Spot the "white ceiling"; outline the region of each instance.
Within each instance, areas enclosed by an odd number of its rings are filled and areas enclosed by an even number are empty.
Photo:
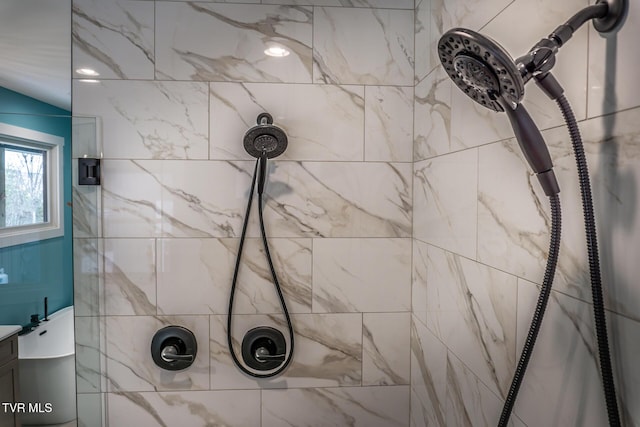
[[[0,0],[0,86],[26,95],[67,110],[71,110],[71,0]]]

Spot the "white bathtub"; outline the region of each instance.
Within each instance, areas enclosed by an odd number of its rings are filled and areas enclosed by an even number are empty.
[[[43,322],[34,330],[28,334],[19,336],[18,348],[19,352],[19,367],[20,401],[33,404],[32,411],[22,414],[21,421],[24,426],[34,425],[60,424],[76,419],[75,355],[74,330],[74,308],[70,306],[60,310],[49,316],[49,321]]]

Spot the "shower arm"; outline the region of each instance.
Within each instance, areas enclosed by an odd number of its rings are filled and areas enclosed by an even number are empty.
[[[555,64],[555,56],[558,51],[573,35],[582,25],[593,19],[594,27],[601,33],[607,33],[616,30],[622,22],[628,6],[628,0],[598,0],[596,4],[585,7],[575,14],[563,24],[558,27],[547,37],[542,39],[531,48],[528,53],[516,59],[516,65],[521,74],[524,84],[532,78],[540,74],[544,74],[550,71]]]

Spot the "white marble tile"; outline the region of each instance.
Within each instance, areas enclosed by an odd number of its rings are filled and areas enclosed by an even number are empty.
[[[107,315],[156,315],[156,244],[154,239],[104,239],[104,266],[105,308]]]
[[[227,237],[239,235],[245,210],[254,162],[176,161],[104,161],[104,178],[105,235],[109,237]],[[334,236],[339,237],[406,237],[410,234],[411,208],[409,189],[410,164],[396,163],[291,162],[274,160],[271,164],[266,190],[264,215],[268,237]],[[248,236],[259,236],[255,201]],[[225,182],[229,184],[211,186],[210,182]]]
[[[250,175],[253,171],[253,164],[249,162],[185,161],[163,161],[161,172],[153,176],[162,185],[162,235],[169,237],[226,237],[239,236],[241,232],[242,222],[250,186]]]
[[[107,345],[107,363],[108,391],[115,392],[119,391],[200,390],[209,390],[209,324],[207,316],[107,316],[106,321]],[[153,336],[159,329],[171,325],[183,326],[193,332],[197,341],[197,354],[193,365],[186,369],[178,371],[168,371],[156,366],[151,357],[150,349]]]
[[[450,149],[451,131],[451,95],[452,85],[451,81],[442,68],[438,68],[416,85],[414,101],[414,138],[413,157],[415,162],[431,157],[448,153]]]
[[[447,346],[483,383],[497,395],[506,396],[511,380],[512,373],[515,368],[516,314],[516,302],[517,288],[516,277],[508,275],[475,262],[433,247],[429,247],[427,263],[427,325],[431,330],[436,331]]]
[[[616,32],[605,35],[601,35],[591,24],[585,24],[588,28],[589,35],[588,94],[588,117],[592,117],[638,106],[640,105],[640,87],[637,83],[637,71],[640,66],[640,54],[637,48],[637,41],[640,36],[640,10],[634,2],[630,0],[627,14],[622,27]]]
[[[76,159],[72,159],[72,199],[73,207],[72,211],[73,219],[73,236],[77,238],[96,238],[101,237],[101,204],[102,200],[100,187],[93,185],[78,185],[78,164]]]
[[[263,391],[262,427],[293,426],[323,427],[347,425],[356,427],[373,426],[406,426],[408,422],[409,402],[409,386],[396,386],[392,387],[355,387],[276,390]]]
[[[541,282],[549,246],[549,231],[550,221],[548,203],[540,188],[536,178],[532,174],[514,139],[505,142],[488,145],[480,148],[479,156],[478,233],[478,260],[495,267],[521,277],[537,282]]]
[[[169,2],[156,3],[156,78],[182,80],[311,83],[311,56],[312,8],[260,5]],[[289,50],[290,54],[284,57],[272,57],[265,55],[264,50],[272,44],[276,44]]]
[[[437,49],[434,49],[434,36],[432,28],[437,17],[432,14],[431,7],[433,0],[422,0],[416,2],[414,21],[415,60],[414,80],[416,84],[425,78],[431,71],[434,67],[439,66],[439,61],[437,57]]]
[[[404,313],[363,313],[363,355],[362,382],[363,386],[386,385],[410,385],[410,312]]]
[[[210,316],[211,322],[210,326],[211,336],[210,346],[211,352],[211,389],[295,388],[305,387],[360,386],[362,378],[362,315],[355,314],[292,314],[292,321],[295,333],[295,342],[294,355],[291,364],[283,374],[272,379],[257,380],[244,375],[233,363],[229,354],[227,342],[227,316],[219,315]],[[282,331],[289,348],[289,335],[283,316],[251,315],[239,315],[233,317],[232,332],[236,355],[240,356],[239,347],[246,332],[256,326],[271,326]]]
[[[73,0],[73,49],[72,54],[74,71],[80,68],[89,68],[99,72],[99,79],[154,79],[154,3],[146,1],[115,0],[109,1],[87,0]],[[87,77],[75,73],[73,77],[80,78]]]
[[[640,240],[640,230],[632,219],[637,207],[637,199],[634,195],[640,183],[637,109],[615,115],[587,120],[579,124],[582,131],[593,190],[593,196],[599,239],[602,271],[607,307],[636,319],[640,301],[634,285],[638,269],[633,257]],[[529,172],[515,141],[504,142],[480,148],[478,241],[479,259],[491,265],[537,283],[541,283],[549,244],[549,210],[546,197],[542,195],[537,181]],[[582,208],[573,151],[565,129],[559,128],[543,132],[555,163],[555,170],[561,189],[560,195],[563,214],[562,244],[554,284],[554,288],[587,301],[591,301]]]
[[[414,168],[414,237],[429,243],[474,259],[476,252],[477,183],[478,157],[477,150],[466,150],[415,163]]]
[[[271,236],[292,237],[298,236],[319,237],[408,237],[411,233],[411,164],[406,163],[296,162],[274,161],[268,178],[265,220],[268,232]]]
[[[432,14],[435,18],[437,24],[433,29],[436,35],[435,42],[437,43],[438,38],[449,29],[453,27],[462,27],[477,30],[484,26],[503,11],[509,5],[515,0],[492,0],[488,1],[480,0],[432,0]]]
[[[312,303],[312,239],[303,239],[269,238],[268,243],[277,277],[290,313],[311,313]],[[272,275],[267,262],[262,239],[253,238],[246,241],[238,281],[234,313],[238,314],[269,313],[281,313],[282,309],[274,287]],[[232,249],[234,262],[237,252],[237,239]]]
[[[227,237],[239,235],[250,186],[250,175],[253,165],[248,162],[237,163],[202,161],[105,161],[104,176],[105,234],[111,237]],[[211,183],[228,183],[212,187]]]
[[[292,316],[292,320],[297,338],[293,361],[281,379],[284,385],[290,388],[307,387],[355,386],[361,384],[362,378],[362,317],[358,314],[297,314]]]
[[[259,390],[251,391],[247,390],[237,391],[227,391],[145,392],[108,393],[109,421],[111,425],[132,425],[149,427],[156,426],[176,426],[181,425],[193,427],[221,426],[236,427],[260,425],[260,416],[261,396]]]
[[[161,170],[160,162],[147,161],[103,160],[102,167],[103,220],[105,237],[152,237],[159,236],[162,231],[162,192],[160,184],[155,177]]]
[[[556,292],[552,292],[531,359],[514,408],[515,413],[528,425],[568,425],[601,426],[608,424],[602,388],[596,358],[597,352],[593,327],[592,310],[589,305]],[[518,297],[518,358],[524,343],[539,293],[538,288],[529,282],[519,280]]]
[[[74,312],[76,316],[98,316],[104,314],[104,295],[103,280],[101,275],[102,267],[102,252],[101,247],[102,243],[101,239],[93,238],[73,238],[73,252],[74,308]]]
[[[411,86],[413,82],[414,47],[413,42],[413,10],[396,10],[345,8],[314,8],[313,63],[313,82],[344,84],[395,85]]]
[[[640,268],[635,255],[640,249],[640,223],[636,220],[639,204],[637,193],[640,185],[640,109],[635,109],[608,116],[580,122],[593,190],[593,200],[596,219],[604,293],[607,307],[639,321],[640,297],[636,283]],[[573,153],[564,130],[558,129],[544,134],[551,147],[559,179],[563,189],[561,196],[564,210],[563,243],[560,254],[559,290],[591,302],[591,293],[588,286],[588,268],[582,208],[578,189],[579,185]]]
[[[427,292],[428,286],[427,282],[428,266],[428,244],[413,238],[412,259],[412,288],[411,293],[412,303],[412,307],[411,311],[414,317],[426,325],[427,321]]]
[[[72,117],[72,144],[71,148],[72,154],[71,162],[73,217],[73,234],[74,238],[102,237],[102,195],[100,186],[78,184],[78,157],[101,158],[102,147],[98,137],[100,131],[99,120],[94,117]]]
[[[414,9],[413,0],[262,0],[262,4],[277,4],[326,6],[360,7],[369,8],[381,8],[404,9]]]
[[[75,319],[75,339],[76,385],[77,393],[96,393],[104,391],[104,380],[103,373],[104,359],[104,317],[98,316],[82,316]]]
[[[233,257],[231,245],[237,246],[237,239],[203,239],[173,238],[158,240],[158,261],[157,265],[158,289],[158,312],[165,314],[202,314],[223,313],[227,311],[233,261]]]
[[[222,3],[239,3],[254,4],[258,4],[262,2],[260,1],[262,0],[214,0],[216,1],[211,1],[209,2]],[[174,0],[179,2],[181,1],[184,2],[192,1],[190,0]],[[281,2],[277,4],[284,4]],[[152,0],[145,0],[148,1],[154,1]],[[263,2],[261,3],[266,3],[267,2]]]
[[[106,393],[77,393],[77,427],[108,425],[106,423]]]
[[[411,396],[410,427],[419,427],[434,426],[441,427],[446,426],[446,416],[447,358],[447,349],[423,323],[414,317],[411,326]]]
[[[158,311],[164,314],[227,314],[230,290],[239,240],[235,239],[160,239],[158,245]],[[277,238],[268,240],[276,272],[290,313],[311,312],[311,239],[285,239]],[[246,239],[237,285],[234,306],[234,314],[275,313],[282,312],[260,239]]]
[[[271,164],[266,191],[265,219],[269,237],[318,236],[407,236],[409,231],[408,173],[410,168],[409,164],[355,163],[299,163],[278,161]],[[106,229],[117,228],[120,236],[158,235],[158,221],[163,236],[205,236],[222,237],[239,235],[245,208],[252,164],[247,162],[234,163],[220,162],[179,162],[146,163],[139,161],[125,167],[141,174],[148,189],[137,196],[124,175],[118,174],[118,188],[108,189],[105,205],[108,213]],[[257,236],[257,212],[253,211],[249,236]],[[156,192],[160,186],[161,202],[146,200]],[[216,186],[213,192],[209,182],[228,182],[232,185]],[[141,225],[134,229],[132,220]],[[130,211],[129,206],[137,206],[136,211]],[[111,171],[106,167],[105,174]]]
[[[411,306],[411,239],[374,239],[315,239],[313,245],[313,312],[376,312],[409,311]]]
[[[447,358],[447,393],[446,426],[481,426],[485,427],[497,425],[501,414],[503,404],[499,398],[495,395],[459,360],[450,352]],[[515,415],[511,417],[508,425],[514,427],[523,427],[527,426]],[[536,420],[531,425],[555,425],[540,423]]]
[[[413,158],[412,148],[413,122],[412,116],[413,100],[413,92],[411,87],[375,86],[365,86],[365,161],[393,161],[410,162]]]
[[[210,159],[250,159],[243,146],[243,136],[251,127],[255,126],[258,113],[267,112],[273,116],[274,124],[284,130],[288,138],[287,150],[278,158],[292,160],[361,161],[364,157],[364,126],[365,114],[364,87],[357,86],[239,83],[214,83],[210,83],[210,120],[211,126]]]
[[[638,345],[640,341],[640,323],[619,315],[607,312],[606,314],[609,327],[609,346],[613,363],[614,379],[616,386],[616,392],[618,397],[620,414],[623,425],[640,425],[640,409],[636,403],[640,398],[640,370],[637,363]]]
[[[100,138],[101,132],[101,120],[97,117],[72,117],[72,145],[71,150],[73,159],[84,157],[101,157],[102,145]]]
[[[94,83],[85,83],[74,80],[74,94],[73,98],[74,114],[100,116],[103,124],[104,156],[110,159],[206,159],[208,155],[208,84],[200,82],[123,81],[111,80]]]

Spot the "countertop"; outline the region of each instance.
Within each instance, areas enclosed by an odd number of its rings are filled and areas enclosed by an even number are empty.
[[[22,328],[21,326],[15,325],[0,325],[0,340],[3,340],[8,337],[21,330]]]

